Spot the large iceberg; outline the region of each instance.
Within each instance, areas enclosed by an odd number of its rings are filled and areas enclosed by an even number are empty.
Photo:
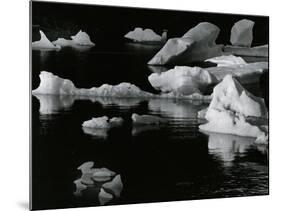
[[[164,31],[162,35],[162,37],[154,32],[152,29],[143,29],[139,27],[137,27],[132,31],[128,32],[124,37],[128,39],[132,40],[135,42],[164,42],[166,37],[166,32]]]
[[[162,91],[163,92],[170,92],[179,93],[185,95],[189,95],[195,93],[199,93],[204,92],[205,88],[209,85],[217,82],[215,77],[207,71],[199,67],[177,66],[175,68],[159,74],[157,73],[152,73],[148,78],[149,82],[154,88]]]
[[[237,56],[231,55],[223,55],[221,56],[210,58],[204,61],[209,62],[211,62],[217,64],[217,67],[221,67],[228,66],[237,65],[246,64],[246,63],[243,58]]]
[[[269,47],[268,45],[264,45],[252,47],[245,47],[235,46],[227,45],[225,46],[224,46],[223,50],[225,53],[229,53],[240,56],[260,57],[268,57],[269,55]]]
[[[255,23],[253,21],[245,19],[239,21],[234,24],[231,30],[231,34],[230,41],[233,46],[239,46],[246,47],[250,47],[252,43],[253,37],[253,28]]]
[[[268,113],[263,99],[256,97],[243,88],[235,78],[231,75],[226,75],[222,82],[217,85],[214,89],[213,98],[208,108],[205,113],[205,117],[208,122],[205,124],[199,126],[200,129],[204,131],[232,134],[241,136],[252,137],[262,137],[267,135],[266,119],[268,118]]]
[[[207,22],[203,22],[198,24],[198,25],[191,29],[180,38],[175,38],[169,39],[163,47],[148,63],[150,65],[178,64],[186,64],[189,62],[199,61],[203,61],[206,59],[213,57],[218,56],[222,54],[222,45],[217,45],[215,42],[218,36],[220,29],[215,25]]]
[[[71,40],[70,40],[63,38],[59,38],[51,43],[58,45],[59,45],[63,47],[69,46],[74,47],[82,46],[85,47],[91,47],[95,45],[91,40],[88,34],[87,33],[80,30],[76,35],[72,36],[71,35]]]
[[[126,98],[131,97],[152,97],[153,94],[143,91],[136,86],[132,84],[128,83],[121,83],[117,85],[111,85],[105,84],[99,87],[95,87],[87,89],[81,88],[82,89],[76,88],[72,81],[65,79],[59,77],[49,72],[42,71],[39,76],[41,81],[39,87],[31,92],[36,95],[40,94],[63,95],[72,95],[91,96],[110,97],[108,96],[117,97],[122,97]]]
[[[57,50],[61,49],[61,46],[59,45],[54,44],[51,42],[49,40],[46,36],[43,31],[39,30],[40,34],[41,37],[39,41],[36,41],[32,42],[32,49],[40,49],[53,50]]]

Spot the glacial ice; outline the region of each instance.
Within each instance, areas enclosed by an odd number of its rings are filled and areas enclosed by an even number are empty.
[[[89,35],[81,30],[74,36],[71,36],[71,40],[70,40],[63,38],[59,38],[51,43],[62,46],[63,47],[69,46],[72,47],[91,47],[95,45],[90,39]]]
[[[246,47],[250,47],[252,43],[253,37],[253,28],[255,23],[253,21],[245,19],[242,19],[234,24],[231,30],[231,34],[230,41],[233,46],[239,46]]]
[[[204,131],[232,134],[241,136],[252,137],[259,137],[266,136],[268,132],[264,126],[259,123],[264,121],[254,121],[250,119],[267,119],[268,117],[267,109],[264,102],[263,98],[256,97],[243,88],[235,78],[230,75],[228,75],[214,88],[212,101],[207,109],[205,116],[207,123],[199,126],[200,129]]]
[[[39,30],[40,34],[41,37],[39,41],[36,41],[32,42],[32,49],[38,49],[55,50],[60,50],[61,48],[61,46],[60,45],[56,45],[49,41],[49,40],[46,36],[43,31]]]
[[[190,62],[199,61],[203,61],[209,58],[221,55],[222,53],[222,45],[217,45],[215,42],[218,36],[220,29],[216,25],[206,22],[202,22],[196,26],[191,29],[180,38],[175,38],[169,39],[163,47],[148,63],[150,65],[155,65],[174,64],[179,65],[186,64]]]
[[[211,62],[217,64],[217,67],[221,67],[228,66],[237,65],[246,64],[246,63],[243,58],[232,55],[225,55],[221,56],[210,58],[204,61],[209,62]]]
[[[224,46],[223,50],[225,53],[229,53],[240,56],[258,57],[268,57],[269,55],[269,47],[268,45],[264,45],[252,47],[245,47],[235,46],[227,45],[225,46]]]
[[[164,119],[156,116],[150,115],[139,115],[135,113],[133,113],[131,119],[132,117],[133,124],[138,124],[151,125],[155,125],[155,124],[157,125],[162,124],[168,122]]]
[[[152,97],[153,94],[143,91],[136,86],[132,84],[128,83],[121,83],[117,85],[111,85],[105,84],[99,87],[95,87],[88,89],[80,88],[82,89],[76,88],[72,81],[65,79],[59,77],[49,72],[42,71],[39,76],[41,81],[39,87],[31,92],[35,95],[43,94],[62,95],[74,95],[89,96],[110,97],[108,96],[117,97],[121,97],[125,98],[136,97],[134,98],[143,97]]]
[[[124,120],[120,117],[115,117],[110,119],[106,116],[102,116],[104,117],[96,117],[98,118],[93,117],[93,118],[87,121],[83,122],[82,127],[95,128],[109,128],[122,125],[123,121]]]
[[[86,162],[79,166],[80,167],[76,168],[82,172],[82,174],[87,173],[92,173],[93,171],[94,162],[90,161]]]
[[[101,188],[98,196],[100,204],[100,205],[104,205],[111,201],[113,199],[113,195],[109,193],[108,193],[102,188]]]
[[[102,186],[105,190],[109,190],[113,193],[115,197],[119,198],[121,193],[123,189],[123,184],[121,178],[120,174],[116,175],[112,181],[108,182],[103,184]]]
[[[137,27],[132,31],[128,32],[124,37],[132,40],[135,42],[144,42],[148,41],[155,42],[160,42],[162,41],[162,37],[154,32],[152,29],[143,29],[139,27]]]
[[[216,82],[216,78],[211,74],[203,69],[199,67],[178,66],[165,72],[159,73],[152,73],[148,78],[150,83],[155,89],[159,89],[163,92],[173,92],[178,94],[189,95],[195,93],[201,93],[201,91],[205,92],[204,91],[207,86]]]

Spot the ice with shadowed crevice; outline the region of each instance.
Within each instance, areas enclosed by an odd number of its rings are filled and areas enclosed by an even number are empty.
[[[40,30],[39,32],[41,37],[39,41],[36,41],[32,42],[32,49],[37,49],[41,50],[39,49],[54,50],[60,50],[62,46],[54,44],[51,42],[50,41],[46,36],[43,31]]]

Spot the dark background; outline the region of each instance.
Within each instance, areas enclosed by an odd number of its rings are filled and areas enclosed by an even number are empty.
[[[253,46],[264,44],[268,44],[269,28],[269,17],[263,16],[258,16],[240,15],[199,12],[166,10],[118,7],[93,5],[69,4],[62,3],[32,2],[32,12],[33,36],[33,40],[39,40],[38,28],[40,27],[52,41],[60,37],[70,38],[68,37],[75,34],[81,29],[87,32],[90,36],[94,43],[113,44],[117,44],[123,41],[123,37],[128,31],[132,30],[136,27],[151,28],[157,33],[161,34],[163,29],[168,29],[168,37],[177,37],[181,36],[197,24],[205,21],[210,22],[218,26],[221,30],[216,43],[229,44],[231,28],[235,22],[245,18],[255,21]]]

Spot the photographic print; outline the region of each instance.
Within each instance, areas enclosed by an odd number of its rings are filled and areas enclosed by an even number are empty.
[[[30,204],[32,210],[131,204],[265,195],[269,193],[269,17],[237,14],[221,14],[214,11],[204,12],[182,11],[82,4],[76,4],[36,1],[31,1],[30,5],[31,109],[31,138],[30,143],[31,163]]]

